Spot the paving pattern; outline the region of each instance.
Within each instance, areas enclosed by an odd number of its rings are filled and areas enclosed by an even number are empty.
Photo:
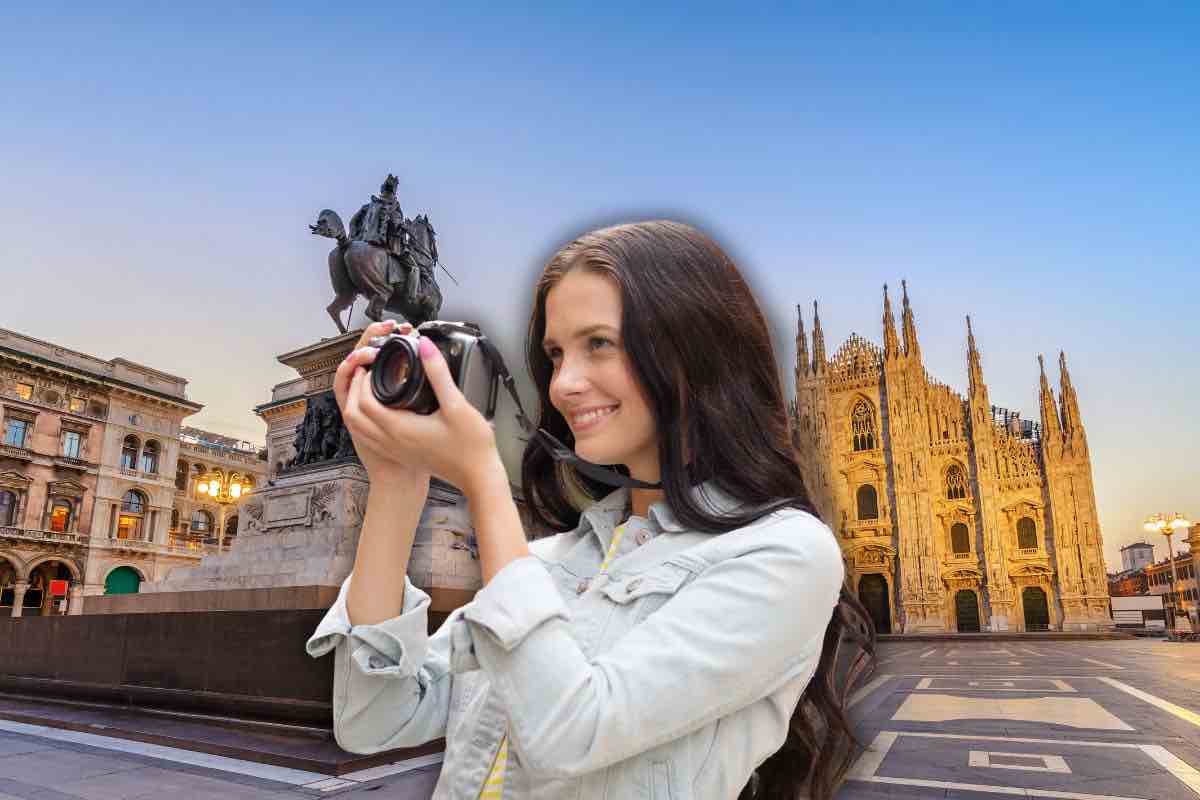
[[[869,746],[857,761],[837,800],[872,800],[876,798],[1054,798],[1058,800],[1183,800],[1200,797],[1200,644],[1156,640],[1076,641],[1032,639],[1019,641],[888,642],[881,645],[878,672],[853,698],[851,714],[859,740]]]
[[[881,645],[878,673],[853,697],[851,713],[860,740],[868,745],[836,800],[877,800],[881,798],[943,798],[987,800],[1005,796],[1065,800],[1183,800],[1200,797],[1200,645],[1159,641],[1057,641],[1032,638],[1020,641],[887,642]],[[145,743],[0,720],[0,800],[158,800],[166,795],[179,800],[286,800],[299,797],[359,797],[371,800],[427,800],[440,769],[440,754],[335,777]]]

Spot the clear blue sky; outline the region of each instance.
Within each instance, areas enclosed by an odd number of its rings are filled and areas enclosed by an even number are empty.
[[[965,392],[965,313],[972,314],[994,403],[1037,415],[1037,352],[1067,351],[1091,444],[1109,564],[1152,510],[1200,512],[1196,462],[1198,231],[1200,227],[1200,12],[1186,4],[970,4],[853,5],[853,12],[614,4],[542,12],[469,5],[288,3],[269,8],[41,4],[7,7],[0,35],[0,267],[7,290],[2,325],[107,358],[123,356],[191,379],[190,396],[207,407],[189,422],[261,442],[265,428],[249,410],[290,374],[273,357],[332,333],[325,256],[331,242],[311,236],[306,227],[325,206],[348,217],[390,171],[398,174],[405,213],[428,212],[439,232],[439,250],[463,287],[445,280],[445,316],[481,319],[517,361],[532,277],[541,260],[568,236],[603,223],[652,216],[680,217],[709,229],[736,255],[778,325],[781,362],[790,387],[795,305],[819,297],[831,352],[852,330],[880,341],[880,285],[908,278],[930,373]]]

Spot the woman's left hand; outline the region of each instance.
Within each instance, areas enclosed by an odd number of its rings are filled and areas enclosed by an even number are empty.
[[[347,413],[361,413],[375,425],[378,434],[371,444],[386,452],[397,461],[420,467],[466,492],[492,475],[495,470],[504,471],[498,452],[491,423],[468,401],[454,382],[442,352],[426,337],[420,337],[419,349],[423,368],[440,405],[432,414],[424,415],[403,409],[389,408],[379,403],[371,390],[369,373],[363,368],[356,369],[347,394]]]

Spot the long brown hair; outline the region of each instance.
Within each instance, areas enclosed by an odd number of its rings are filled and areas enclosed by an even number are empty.
[[[538,424],[572,448],[575,442],[565,419],[549,401],[552,365],[542,349],[547,293],[570,271],[578,268],[605,275],[616,282],[622,297],[621,339],[656,420],[662,485],[666,502],[682,526],[717,534],[744,527],[763,515],[789,506],[815,515],[792,448],[786,404],[766,320],[739,270],[718,244],[696,228],[675,221],[657,220],[609,227],[583,235],[560,249],[547,263],[536,286],[527,342],[527,364],[539,395]],[[757,768],[738,800],[790,800],[804,792],[816,800],[828,800],[839,785],[858,748],[845,712],[849,692],[874,669],[875,633],[863,606],[844,584],[827,628],[817,669],[794,711],[784,745]],[[522,482],[525,504],[538,523],[564,532],[579,524],[578,500],[598,500],[613,490],[555,461],[531,440],[522,457]],[[693,500],[690,487],[707,479],[746,506],[739,515],[713,516]]]

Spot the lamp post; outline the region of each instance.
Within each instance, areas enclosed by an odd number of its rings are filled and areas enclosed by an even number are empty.
[[[238,502],[241,497],[252,487],[238,473],[230,473],[227,477],[217,470],[207,474],[202,477],[197,487],[199,493],[218,504],[221,512],[218,527],[218,552],[223,551],[225,534],[225,518],[227,507]]]
[[[1149,516],[1144,524],[1144,529],[1149,532],[1158,532],[1166,536],[1168,545],[1168,554],[1171,564],[1171,577],[1170,592],[1172,599],[1172,624],[1168,634],[1169,638],[1174,640],[1176,631],[1178,614],[1176,604],[1184,610],[1185,619],[1187,616],[1186,605],[1177,590],[1177,583],[1178,579],[1176,562],[1172,544],[1172,537],[1176,531],[1188,528],[1191,523],[1182,515],[1177,512],[1170,515],[1163,513],[1157,513]]]

